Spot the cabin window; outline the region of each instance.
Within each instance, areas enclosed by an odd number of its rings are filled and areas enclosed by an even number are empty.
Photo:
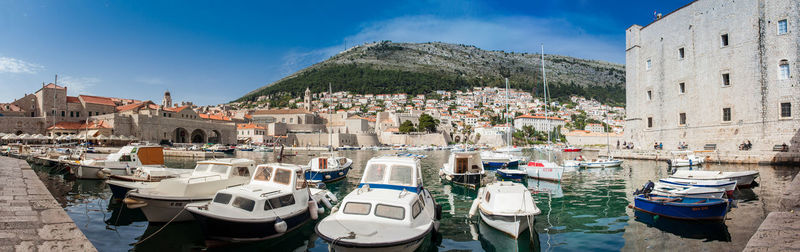
[[[306,188],[307,184],[304,173],[302,170],[298,170],[297,172],[296,170],[296,189],[301,189]]]
[[[223,174],[226,174],[229,166],[223,165],[212,165],[209,170],[211,172]]]
[[[391,173],[389,179],[389,184],[407,185],[409,186],[413,184],[413,169],[411,166],[401,165],[394,165],[391,169]]]
[[[235,169],[233,175],[237,176],[250,177],[250,174],[248,169],[246,168],[248,167],[235,167]]]
[[[228,204],[230,201],[232,197],[232,195],[231,194],[219,193],[217,193],[213,201],[213,202],[221,204]]]
[[[371,208],[371,204],[370,203],[348,202],[345,206],[342,213],[349,214],[365,215],[369,214]]]
[[[233,201],[232,206],[248,211],[252,211],[253,210],[255,205],[255,201],[248,199],[240,197],[236,197]]]
[[[266,201],[265,200],[264,210],[278,209],[279,208],[286,206],[294,205],[295,203],[295,199],[293,195],[294,194],[288,194],[283,196],[272,198]]]
[[[272,169],[272,167],[259,167],[254,178],[255,180],[262,181],[269,181],[271,177]]]
[[[126,161],[131,161],[131,156],[129,155],[122,155],[119,160],[119,161],[128,162]]]
[[[457,173],[466,173],[468,169],[468,158],[456,158],[456,168],[454,172]]]
[[[387,218],[401,220],[403,220],[405,216],[405,209],[401,207],[381,204],[376,205],[375,215],[377,216]]]
[[[286,169],[276,169],[275,174],[274,182],[286,185],[290,184],[292,173],[290,170]]]
[[[211,166],[214,166],[211,164],[197,164],[195,168],[195,171],[200,172],[208,171]]]
[[[486,200],[486,202],[490,202],[491,195],[490,192],[486,192],[485,202]]]
[[[412,205],[412,217],[415,218],[421,213],[422,208],[419,202],[419,200]]]
[[[367,168],[366,172],[365,179],[364,179],[366,183],[382,183],[384,179],[384,175],[386,168],[387,170],[387,165],[385,164],[372,164]]]

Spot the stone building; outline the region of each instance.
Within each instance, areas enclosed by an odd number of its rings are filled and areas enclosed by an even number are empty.
[[[798,144],[800,121],[798,110],[800,106],[800,86],[797,78],[800,49],[800,2],[796,0],[750,0],[738,1],[716,0],[698,0],[686,5],[645,26],[633,25],[626,30],[626,92],[627,112],[624,132],[625,140],[634,142],[636,147],[643,148],[654,142],[663,142],[666,148],[676,148],[679,142],[686,142],[691,149],[700,149],[707,144],[715,144],[718,150],[738,150],[738,145],[751,140],[754,150],[772,150],[773,146],[786,144],[796,151]]]
[[[565,120],[555,117],[551,117],[528,115],[520,115],[515,118],[513,122],[514,129],[521,130],[525,126],[531,126],[537,131],[543,131],[548,132],[552,131],[560,126],[563,127],[565,124]]]

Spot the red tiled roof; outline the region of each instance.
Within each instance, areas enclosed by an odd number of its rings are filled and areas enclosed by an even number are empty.
[[[559,118],[555,117],[535,116],[531,115],[519,115],[521,116],[517,116],[515,119],[523,118],[538,119],[546,119],[555,120],[559,120],[563,121],[564,119]]]
[[[116,107],[116,103],[114,103],[112,99],[107,97],[93,96],[83,95],[79,95],[79,98],[85,102],[86,103],[97,104],[101,105],[114,106]]]
[[[167,107],[162,110],[168,111],[175,112],[180,112],[189,107],[187,104],[186,106],[176,107]]]
[[[71,96],[67,96],[66,98],[66,102],[69,103],[80,103],[80,99],[77,97]]]
[[[146,102],[142,102],[125,105],[121,106],[117,106],[116,109],[117,112],[121,112],[130,110],[135,109],[140,109],[145,106],[146,106],[147,104],[148,108],[155,109],[151,106],[155,105],[150,101],[144,101]]]
[[[46,85],[42,88],[50,88],[61,89],[65,89],[67,88],[63,86],[59,86],[53,83],[50,83]]]
[[[305,109],[272,109],[268,110],[256,110],[253,115],[260,115],[279,114],[311,114],[311,112]]]
[[[0,103],[0,111],[8,111],[17,112],[21,111],[21,108],[19,106],[9,103]],[[8,107],[8,108],[5,107],[9,106]]]
[[[253,123],[250,123],[246,124],[238,124],[237,127],[239,129],[265,129],[265,127],[259,126]]]
[[[223,115],[221,114],[205,114],[199,113],[198,115],[200,118],[214,120],[227,121],[231,121],[231,118]]]

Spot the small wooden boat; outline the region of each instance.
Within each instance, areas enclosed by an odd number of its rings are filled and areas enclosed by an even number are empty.
[[[681,152],[673,152],[681,155],[680,157],[666,160],[666,161],[670,167],[682,167],[701,166],[704,162],[704,158],[699,157],[693,154]]]
[[[724,188],[716,187],[697,187],[688,185],[682,186],[681,185],[669,184],[661,182],[655,183],[654,192],[661,195],[665,195],[681,197],[700,198],[721,198],[727,194]]]
[[[352,160],[344,157],[339,157],[330,156],[326,157],[316,157],[311,159],[308,164],[305,174],[305,179],[311,182],[328,182],[337,181],[346,177],[351,168]]]
[[[522,169],[518,168],[507,168],[497,169],[496,172],[497,175],[504,179],[519,180],[525,179],[528,175],[528,171]]]
[[[473,187],[480,186],[481,180],[485,175],[484,167],[482,162],[481,155],[476,152],[454,152],[450,154],[448,162],[444,164],[442,168],[440,168],[439,174],[442,179],[458,184]]]
[[[613,167],[617,167],[621,165],[623,161],[618,159],[611,158],[609,159],[594,159],[586,161],[579,162],[579,166],[583,168],[600,168]]]
[[[480,158],[484,168],[487,170],[494,170],[502,168],[511,168],[519,166],[520,159],[511,154],[507,152],[481,151]]]
[[[720,180],[697,180],[689,179],[669,178],[659,179],[659,182],[674,186],[686,186],[708,188],[720,188],[724,190],[729,196],[733,195],[733,192],[736,188],[736,181]]]
[[[685,220],[705,220],[724,221],[726,215],[729,209],[729,202],[727,199],[705,198],[694,198],[669,196],[652,194],[648,195],[640,194],[635,196],[633,209],[644,212],[669,218]]]
[[[478,197],[474,200],[469,213],[470,218],[479,212],[482,220],[490,226],[518,239],[519,234],[533,226],[535,216],[541,213],[534,200],[527,188],[521,184],[508,181],[499,181],[487,185],[479,190]]]
[[[676,178],[698,180],[723,180],[736,181],[736,185],[740,187],[749,187],[753,182],[759,175],[759,171],[743,171],[733,172],[711,171],[683,170],[679,170],[670,176],[672,178]]]

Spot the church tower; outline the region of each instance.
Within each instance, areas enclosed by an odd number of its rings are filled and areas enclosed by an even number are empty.
[[[167,108],[172,107],[172,103],[171,96],[169,91],[166,91],[164,94],[164,96],[162,102],[162,106],[163,108]]]
[[[312,99],[311,96],[311,92],[309,88],[307,87],[306,91],[305,89],[304,104],[304,108],[309,111],[311,111],[311,103]]]

